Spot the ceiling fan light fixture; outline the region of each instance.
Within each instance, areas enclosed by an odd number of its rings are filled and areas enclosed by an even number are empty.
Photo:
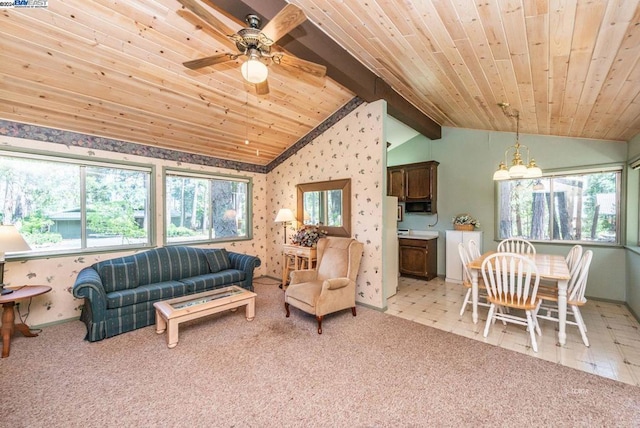
[[[241,73],[244,79],[252,84],[256,84],[264,82],[268,76],[268,69],[266,65],[259,60],[259,55],[255,53],[251,53],[248,59],[241,66]]]

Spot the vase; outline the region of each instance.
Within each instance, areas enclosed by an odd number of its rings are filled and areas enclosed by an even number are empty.
[[[471,224],[454,224],[454,230],[461,231],[473,231],[475,228],[475,226]]]

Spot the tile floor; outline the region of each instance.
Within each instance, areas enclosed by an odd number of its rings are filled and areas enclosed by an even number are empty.
[[[490,330],[488,337],[484,339],[483,334],[488,308],[479,306],[479,324],[473,324],[471,317],[471,309],[469,305],[462,318],[459,314],[466,289],[462,285],[446,282],[441,277],[429,281],[400,277],[398,292],[388,300],[388,308],[386,313],[460,335],[512,350],[598,375],[635,385],[640,387],[640,325],[624,305],[590,300],[581,310],[588,330],[587,334],[590,342],[590,348],[585,347],[576,326],[567,325],[567,344],[561,348],[557,343],[557,323],[545,320],[539,320],[543,337],[537,336],[539,352],[535,354],[530,345],[530,339],[525,327],[513,324],[504,325],[498,321]]]

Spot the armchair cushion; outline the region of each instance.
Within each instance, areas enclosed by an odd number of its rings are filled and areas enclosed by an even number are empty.
[[[331,245],[326,247],[323,252],[322,257],[326,262],[322,263],[322,259],[318,261],[317,275],[318,273],[318,279],[326,279],[346,276],[349,268],[349,252],[348,250],[351,243],[351,239],[344,238],[339,240],[332,240]]]
[[[321,292],[323,284],[323,281],[316,280],[297,284],[291,284],[287,290],[287,293],[296,300],[310,307],[315,307],[316,302]]]

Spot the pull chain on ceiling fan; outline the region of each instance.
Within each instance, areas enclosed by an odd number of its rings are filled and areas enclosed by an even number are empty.
[[[325,66],[298,58],[285,52],[274,43],[307,19],[301,9],[292,4],[288,4],[261,30],[261,19],[255,14],[247,14],[246,21],[247,27],[241,29],[234,33],[225,24],[204,8],[195,0],[178,0],[185,8],[207,23],[214,29],[234,42],[238,52],[228,52],[189,61],[182,63],[186,67],[193,70],[235,60],[242,56],[247,57],[241,66],[241,74],[245,80],[255,85],[257,94],[262,95],[267,94],[269,90],[267,79],[268,75],[268,68],[264,61],[271,62],[280,66],[289,67],[319,77],[324,77],[326,73]],[[180,15],[188,19],[184,14],[179,12]]]

